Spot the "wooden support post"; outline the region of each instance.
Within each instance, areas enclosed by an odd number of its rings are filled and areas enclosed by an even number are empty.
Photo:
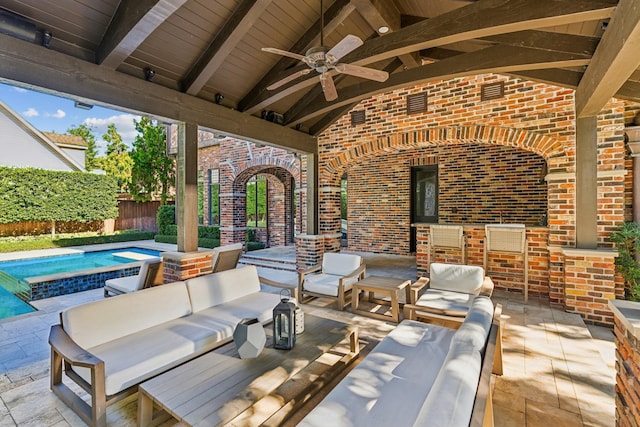
[[[194,252],[198,250],[198,236],[197,197],[197,157],[198,153],[197,138],[198,131],[197,125],[189,123],[180,123],[178,126],[178,151],[177,174],[177,202],[178,248],[178,252]]]
[[[597,249],[597,116],[580,118],[576,119],[576,185],[576,247],[583,249]]]

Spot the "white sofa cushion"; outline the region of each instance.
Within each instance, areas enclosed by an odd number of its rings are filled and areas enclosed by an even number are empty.
[[[473,299],[471,307],[465,319],[454,335],[452,342],[452,347],[460,343],[465,343],[476,350],[483,351],[488,337],[492,322],[493,316],[493,304],[490,298],[485,296],[478,296]]]
[[[62,322],[64,330],[80,347],[87,349],[120,338],[171,320],[191,314],[191,305],[185,282],[176,282],[170,284],[142,290],[137,292],[120,295],[112,298],[96,301],[70,308],[62,312]]]
[[[194,313],[210,307],[225,303],[232,300],[260,291],[260,283],[258,274],[255,266],[248,266],[241,268],[233,269],[194,278],[186,280],[186,284],[191,300],[192,307]]]
[[[111,395],[143,381],[193,358],[195,356],[216,348],[224,340],[232,336],[234,327],[227,322],[210,319],[204,324],[192,315],[160,324],[136,333],[87,349],[105,362],[105,383],[107,395]],[[90,370],[77,367],[73,369],[87,382],[91,383]]]
[[[450,347],[450,342],[455,330],[443,327],[404,319],[395,330],[391,331],[297,426],[357,426],[368,427],[378,425],[411,426],[418,415],[420,405],[426,398]]]
[[[322,272],[326,274],[341,276],[349,274],[356,270],[361,264],[362,259],[361,255],[336,253],[326,253],[323,255],[322,268]]]
[[[317,274],[312,274],[305,276],[304,283],[304,289],[307,291],[314,292],[330,296],[337,297],[339,281],[343,276],[341,276],[330,274],[319,273]],[[357,282],[358,278],[351,278],[344,281],[344,288],[345,292],[351,289],[353,284]]]
[[[415,305],[427,308],[430,311],[436,312],[440,314],[457,315],[468,312],[474,298],[473,294],[428,288],[418,299]]]
[[[457,342],[452,345],[432,387],[427,396],[413,425],[418,426],[443,427],[468,427],[470,422],[472,412],[479,380],[482,362],[480,352],[475,349],[467,343]]]
[[[460,265],[454,264],[430,263],[430,277],[429,288],[438,289],[456,292],[461,292],[475,295],[479,294],[483,284],[484,276],[484,268],[477,266]]]

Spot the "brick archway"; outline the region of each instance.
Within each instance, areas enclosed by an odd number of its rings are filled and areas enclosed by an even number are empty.
[[[554,158],[564,156],[564,149],[562,143],[554,138],[544,135],[519,129],[481,125],[468,125],[470,126],[436,127],[426,129],[383,136],[374,140],[370,140],[349,148],[321,163],[320,177],[322,182],[330,182],[335,184],[336,176],[339,180],[347,165],[355,160],[376,156],[385,152],[394,152],[403,150],[463,143],[490,144],[519,148],[539,155],[549,162]],[[549,164],[549,171],[553,168],[553,164]]]
[[[231,230],[227,227],[222,228],[223,241],[245,242],[246,238],[246,184],[254,175],[266,175],[268,192],[268,214],[266,230],[258,230],[258,239],[269,246],[278,246],[291,244],[294,242],[293,215],[294,210],[292,194],[298,184],[295,177],[299,175],[297,166],[291,162],[286,162],[276,159],[271,163],[264,159],[258,158],[244,164],[244,168],[235,173],[225,200],[232,199],[231,206],[225,207],[225,211],[230,212],[231,216],[225,219],[227,224],[233,223]],[[272,163],[280,163],[279,167]]]

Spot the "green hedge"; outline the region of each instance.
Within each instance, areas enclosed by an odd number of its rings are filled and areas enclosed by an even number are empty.
[[[115,179],[109,176],[80,172],[69,172],[53,171],[31,168],[20,168],[0,167],[0,223],[9,223],[25,221],[73,221],[84,222],[114,218],[118,217],[117,198],[117,187]]]
[[[154,232],[129,232],[125,233],[115,234],[110,235],[96,236],[72,238],[53,239],[54,244],[62,247],[75,246],[94,244],[112,243],[129,241],[140,240],[146,240],[153,239],[155,234]]]
[[[264,249],[266,245],[264,243],[260,242],[254,242],[250,241],[246,243],[247,251],[251,251],[255,250]]]
[[[219,227],[215,226],[198,226],[198,238],[213,239],[220,240],[220,234]],[[177,236],[177,225],[164,225],[164,233],[159,230],[159,234],[164,235],[173,236]]]
[[[200,238],[198,240],[198,246],[206,248],[214,248],[220,246],[220,239]],[[155,235],[155,241],[159,243],[164,243],[177,244],[177,236],[171,235]]]
[[[173,234],[167,228],[174,224],[175,224],[175,205],[163,205],[159,206],[156,217],[158,226],[159,234],[164,235],[169,235]]]

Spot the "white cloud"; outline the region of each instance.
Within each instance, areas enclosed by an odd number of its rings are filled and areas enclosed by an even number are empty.
[[[39,112],[34,108],[32,107],[22,113],[24,117],[35,117],[39,116]]]
[[[60,119],[64,118],[66,115],[66,114],[63,110],[59,109],[57,109],[55,113],[45,113],[45,117],[50,117]]]
[[[105,118],[86,118],[82,123],[91,128],[96,136],[96,143],[99,148],[103,150],[106,148],[106,144],[102,139],[102,135],[106,133],[108,125],[113,124],[125,143],[130,147],[137,134],[133,121],[135,120],[140,121],[140,116],[129,114],[121,114]]]
[[[26,89],[19,87],[13,87],[14,90],[19,93],[26,93],[27,91]]]

